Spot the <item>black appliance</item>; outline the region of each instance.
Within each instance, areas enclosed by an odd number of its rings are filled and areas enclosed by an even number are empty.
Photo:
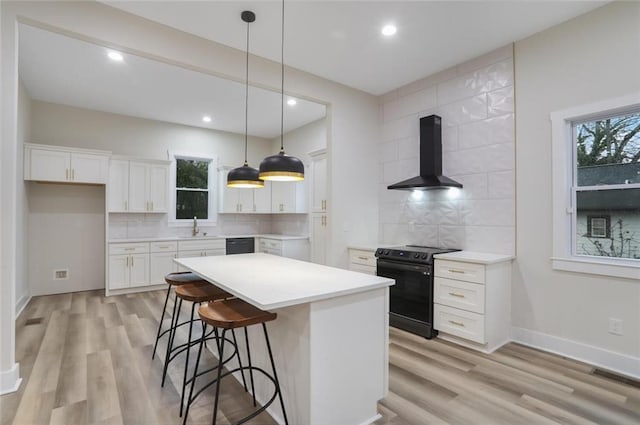
[[[434,254],[460,251],[456,249],[437,248],[409,245],[400,247],[380,248],[376,250],[377,264],[377,275],[395,280],[395,285],[390,286],[390,325],[430,339],[437,336],[437,332],[433,327],[433,306],[434,281],[433,276]]]
[[[462,188],[462,184],[442,175],[442,148],[441,117],[434,115],[420,118],[420,175],[416,177],[388,186],[388,189],[411,190],[419,190],[442,189],[453,187]]]
[[[251,253],[255,253],[255,241],[253,237],[245,237],[243,238],[226,238],[226,254],[229,255],[234,254]]]

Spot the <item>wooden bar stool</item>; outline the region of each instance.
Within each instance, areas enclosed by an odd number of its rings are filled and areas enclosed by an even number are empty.
[[[232,297],[232,295],[216,286],[206,281],[196,281],[193,283],[185,283],[176,287],[175,292],[177,300],[177,311],[172,319],[171,330],[165,358],[162,385],[164,385],[169,363],[179,354],[186,350],[185,364],[183,376],[180,412],[180,416],[182,416],[190,353],[190,348],[197,344],[198,340],[192,342],[193,323],[198,320],[195,317],[195,310],[196,304],[211,302],[227,299]],[[183,322],[189,324],[188,338],[186,343],[174,347],[175,336],[178,328],[181,309],[183,301],[187,301],[192,303],[190,320]],[[211,333],[207,334],[203,325],[202,336],[201,341],[211,337]],[[237,343],[235,337],[235,333],[233,333],[233,343],[237,348]],[[217,339],[217,331],[213,338]],[[239,354],[237,359],[240,361]]]
[[[254,408],[256,404],[253,371],[259,371],[274,384],[274,394],[264,405],[236,423],[238,425],[247,422],[268,408],[278,396],[282,410],[285,424],[289,425],[274,362],[267,330],[266,323],[276,319],[278,314],[261,310],[238,298],[234,298],[221,301],[208,303],[199,307],[198,313],[205,326],[204,334],[207,326],[211,326],[215,329],[223,329],[219,339],[218,352],[219,360],[223,359],[227,331],[244,327],[248,361],[248,366],[244,367],[239,360],[239,367],[222,373],[222,362],[218,365],[216,379],[201,388],[194,397],[193,393],[202,351],[205,339],[201,338],[193,376],[183,424],[186,424],[190,405],[203,390],[215,383],[216,387],[212,423],[215,425],[217,416],[221,379],[238,371],[242,372],[244,381],[244,370],[249,370],[250,375]],[[252,365],[249,341],[246,327],[257,324],[262,325],[272,370],[272,375],[260,368]]]
[[[161,317],[159,323],[157,334],[152,355],[152,359],[154,359],[160,338],[172,330],[171,326],[162,332],[162,327],[166,311],[172,288],[189,283],[208,283],[193,272],[177,272],[175,273],[171,273],[165,276],[165,280],[168,285],[167,291]],[[174,298],[174,303],[172,317],[172,323],[176,313],[177,299]]]

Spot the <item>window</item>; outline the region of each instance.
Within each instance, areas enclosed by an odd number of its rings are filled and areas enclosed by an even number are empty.
[[[552,114],[553,172],[554,249],[553,266],[558,269],[640,279],[640,93],[558,112]]]
[[[213,160],[209,158],[191,156],[173,155],[174,160],[171,166],[171,176],[173,187],[173,206],[171,219],[175,223],[186,222],[191,223],[194,217],[205,222],[215,223],[213,180]]]
[[[595,216],[587,215],[587,232],[586,237],[599,238],[609,238],[611,233],[610,232],[610,216]]]

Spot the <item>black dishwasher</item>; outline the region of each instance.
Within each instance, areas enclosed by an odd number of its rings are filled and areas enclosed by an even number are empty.
[[[254,238],[252,237],[244,237],[242,238],[226,238],[226,253],[227,255],[247,253],[255,253]]]

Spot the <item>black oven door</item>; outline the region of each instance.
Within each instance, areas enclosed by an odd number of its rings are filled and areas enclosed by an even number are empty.
[[[393,279],[397,282],[390,289],[390,325],[430,338],[436,335],[432,325],[433,321],[433,283],[431,267],[429,265],[415,264],[378,259],[377,264],[377,275]]]

